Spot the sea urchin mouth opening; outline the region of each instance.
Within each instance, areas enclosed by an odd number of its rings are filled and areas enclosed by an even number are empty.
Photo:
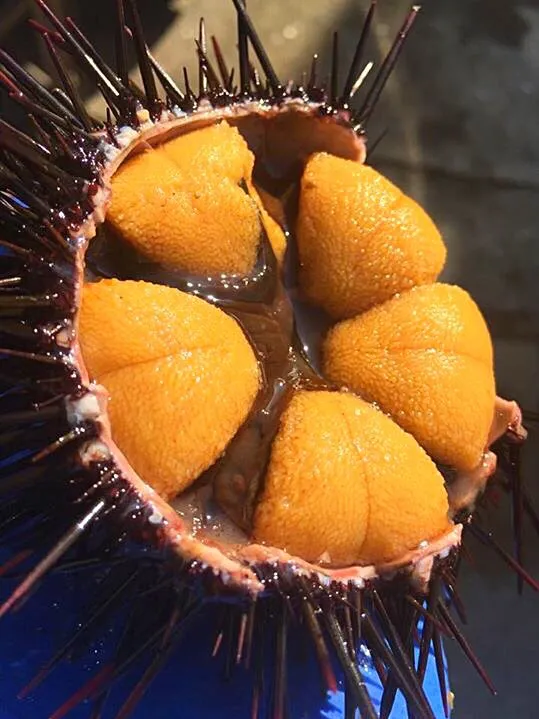
[[[326,236],[313,234],[309,190],[319,182],[331,182],[326,169],[346,184],[356,167],[363,173],[352,190],[357,196],[379,193],[380,176],[364,166],[364,142],[345,123],[344,116],[327,118],[317,108],[291,103],[264,112],[238,107],[220,116],[153,126],[134,141],[109,170],[110,196],[105,220],[86,253],[86,275],[78,321],[81,355],[92,379],[105,388],[111,437],[104,439],[114,455],[118,447],[135,473],[183,516],[186,529],[201,541],[221,546],[226,553],[254,543],[278,548],[306,562],[341,568],[392,562],[452,530],[442,476],[417,442],[377,409],[320,373],[325,332],[336,319],[310,292],[306,257],[315,244],[323,266]],[[376,230],[395,188],[384,180],[378,206],[369,209],[381,217],[355,217],[353,208],[343,207],[342,233],[362,221],[372,274],[370,304],[379,304],[398,290],[435,280],[445,254],[437,233],[428,224],[421,238],[432,258],[418,268],[412,257],[416,248],[404,248],[390,282],[381,281],[377,265],[387,263],[387,238]],[[356,248],[344,245],[342,261],[350,261]],[[346,305],[347,293],[343,286],[340,300]],[[321,281],[330,283],[338,268]]]

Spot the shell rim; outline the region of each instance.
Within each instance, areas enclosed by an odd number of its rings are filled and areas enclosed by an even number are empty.
[[[77,410],[82,400],[67,400],[69,415],[94,421],[99,428],[99,438],[109,450],[114,463],[142,501],[151,507],[153,517],[162,517],[162,541],[170,546],[185,560],[209,567],[227,584],[232,584],[257,595],[266,585],[259,578],[261,567],[279,567],[282,572],[314,577],[323,585],[334,582],[341,584],[351,583],[361,586],[368,581],[391,578],[397,571],[412,574],[412,581],[423,588],[427,587],[433,560],[446,558],[451,550],[460,546],[462,523],[455,523],[443,534],[424,542],[393,561],[369,565],[355,565],[343,568],[327,567],[305,561],[278,548],[249,543],[244,551],[230,558],[219,549],[198,540],[187,531],[176,511],[153,490],[134,470],[112,439],[102,386],[90,381],[78,343],[76,318],[71,347],[84,389],[89,396],[97,400],[99,410],[92,409],[89,416]],[[76,309],[80,304],[80,292],[85,254],[98,228],[104,221],[111,194],[111,180],[117,169],[145,143],[154,144],[186,132],[191,132],[221,120],[260,116],[266,119],[292,112],[321,117],[326,121],[345,126],[356,144],[358,163],[366,160],[366,143],[364,134],[356,132],[349,122],[346,112],[323,116],[324,102],[310,102],[297,98],[288,98],[275,103],[262,104],[258,101],[236,102],[226,107],[213,107],[211,103],[203,104],[192,113],[170,110],[164,111],[158,120],[152,121],[147,110],[139,111],[140,128],[120,127],[116,137],[119,147],[112,146],[102,131],[95,134],[100,141],[100,151],[105,160],[101,165],[99,175],[100,191],[92,196],[93,210],[72,236],[77,238],[77,290],[75,298]],[[489,466],[489,475],[495,468]]]

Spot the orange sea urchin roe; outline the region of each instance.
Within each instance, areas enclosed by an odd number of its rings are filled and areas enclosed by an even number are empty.
[[[313,562],[324,560],[338,566],[362,563],[378,563],[398,558],[421,542],[438,536],[449,528],[447,497],[441,476],[433,463],[413,438],[378,410],[353,395],[330,392],[301,392],[295,395],[283,416],[278,434],[274,442],[264,489],[255,513],[254,536],[256,540],[284,548],[291,553]]]
[[[446,250],[438,230],[423,209],[385,178],[370,167],[321,152],[310,159],[303,174],[297,225],[297,239],[301,265],[300,276],[301,287],[307,297],[337,319],[351,317],[390,298],[397,293],[417,285],[431,283],[437,278],[445,262]]]
[[[121,166],[112,179],[112,201],[106,218],[119,234],[151,260],[205,276],[214,273],[231,273],[248,274],[254,267],[263,223],[267,226],[269,217],[259,210],[257,196],[251,197],[239,184],[243,182],[249,188],[254,159],[245,142],[237,130],[223,122],[184,134],[161,145],[150,148],[130,159]],[[271,226],[270,239],[278,256],[284,252],[284,234]]]
[[[236,322],[221,311],[202,300],[171,288],[143,282],[105,280],[85,286],[79,318],[79,332],[82,354],[91,376],[105,386],[110,396],[108,408],[113,438],[138,474],[164,498],[171,498],[185,488],[216,460],[247,416],[259,387],[259,369],[251,347]]]
[[[442,284],[434,284],[415,288],[355,318],[338,324],[329,334],[325,344],[324,370],[332,380],[346,385],[369,401],[375,401],[404,428],[415,436],[418,441],[436,460],[463,470],[472,469],[480,463],[494,414],[495,388],[491,339],[485,322],[477,306],[465,291],[458,287]]]

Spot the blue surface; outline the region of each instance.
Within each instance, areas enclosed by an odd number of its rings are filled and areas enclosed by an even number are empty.
[[[57,648],[84,601],[92,590],[88,582],[58,575],[47,579],[42,588],[27,601],[23,609],[0,621],[0,642],[2,661],[0,679],[0,719],[47,719],[68,698],[103,667],[116,633],[115,628],[104,628],[104,639],[92,648],[92,652],[73,664],[62,663],[28,699],[18,701],[15,696]],[[217,632],[217,609],[210,604],[186,632],[178,649],[153,682],[131,719],[250,719],[252,674],[242,667],[234,670],[231,681],[224,680],[224,650],[213,660],[211,654]],[[288,704],[289,710],[288,719],[342,719],[344,698],[342,688],[334,694],[322,693],[320,675],[311,651],[305,652],[303,643],[295,640],[293,627],[290,632],[288,672],[289,683]],[[137,672],[120,680],[110,695],[110,704],[102,719],[111,719],[126,697],[135,677],[147,666],[141,662]],[[444,716],[434,662],[431,655],[425,682],[426,691],[438,719]],[[379,706],[381,686],[367,656],[360,656],[359,661],[375,706]],[[89,719],[92,710],[88,704],[83,704],[67,716],[73,719]],[[399,695],[391,719],[407,718],[404,700]],[[13,583],[0,582],[0,596],[5,597]]]

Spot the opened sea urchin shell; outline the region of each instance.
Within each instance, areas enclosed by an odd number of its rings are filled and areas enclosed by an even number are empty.
[[[21,563],[40,545],[51,547],[0,609],[5,614],[82,537],[85,556],[107,560],[120,536],[156,551],[170,591],[234,596],[241,613],[240,637],[252,637],[257,607],[280,599],[304,617],[329,687],[332,683],[326,641],[332,645],[346,673],[350,701],[366,716],[375,715],[346,642],[359,630],[385,673],[388,709],[397,686],[420,716],[431,714],[417,675],[404,659],[403,648],[422,614],[421,597],[429,596],[420,662],[424,660],[439,623],[457,633],[440,596],[440,576],[450,572],[466,517],[496,465],[490,446],[504,435],[517,443],[524,438],[517,406],[495,398],[490,339],[479,310],[464,292],[436,283],[446,252],[432,220],[412,201],[367,165],[364,126],[418,10],[414,8],[358,111],[350,110],[364,34],[341,93],[333,76],[329,89],[319,83],[315,68],[306,86],[280,85],[241,2],[237,0],[240,85],[236,88],[216,45],[220,77],[207,56],[202,28],[198,44],[201,89],[178,88],[148,52],[135,5],[127,1],[132,29],[126,32],[124,3],[118,1],[119,67],[112,71],[73,24],[59,19],[39,0],[55,31],[40,29],[64,80],[66,94],[50,94],[4,52],[2,81],[31,113],[34,135],[0,124],[2,245],[4,254],[0,301],[3,370],[0,418],[6,448],[0,457],[3,525]],[[104,125],[88,116],[59,59],[67,49],[95,79],[112,113]],[[127,80],[126,46],[133,40],[145,89]],[[262,83],[248,58],[249,42],[267,79]],[[398,602],[414,607],[399,620]],[[156,79],[162,84],[166,99],[158,97]],[[350,605],[358,615],[346,623]]]

